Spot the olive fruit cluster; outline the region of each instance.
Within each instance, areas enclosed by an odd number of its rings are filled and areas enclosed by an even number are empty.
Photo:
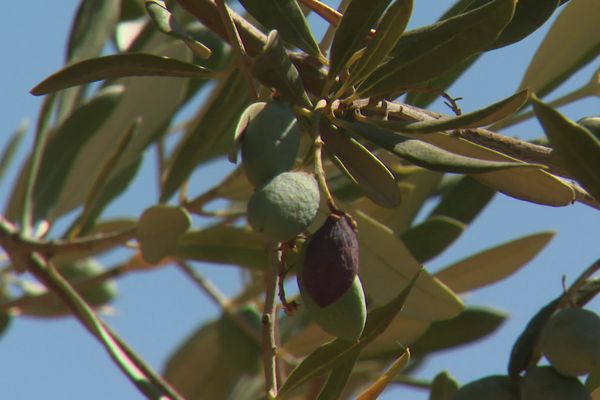
[[[587,374],[593,370],[600,367],[600,317],[592,311],[579,308],[565,308],[555,313],[546,324],[542,332],[540,343],[542,351],[555,370],[564,376],[571,377]]]
[[[302,301],[312,319],[324,330],[335,336],[350,340],[355,340],[359,338],[364,328],[366,320],[366,306],[364,292],[358,275],[359,259],[359,248],[355,229],[348,216],[331,215],[325,222],[311,237],[306,245],[298,272],[297,279]]]
[[[242,164],[248,178],[256,190],[248,201],[247,215],[248,221],[252,228],[270,242],[288,242],[304,231],[313,223],[318,211],[320,199],[320,192],[315,178],[310,174],[302,172],[291,172],[298,153],[300,141],[300,132],[295,116],[286,104],[278,102],[258,103],[249,107],[245,123],[247,123],[241,141]]]

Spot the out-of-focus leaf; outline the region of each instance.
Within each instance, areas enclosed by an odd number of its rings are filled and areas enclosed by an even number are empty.
[[[511,351],[508,367],[508,374],[511,378],[516,379],[520,376],[521,372],[526,370],[531,364],[531,361],[538,358],[540,354],[539,348],[537,348],[539,339],[542,331],[546,323],[557,309],[560,303],[562,295],[553,300],[539,310],[530,320],[521,334],[517,339],[514,344]]]
[[[183,181],[187,179],[196,167],[201,163],[223,154],[232,148],[233,144],[235,127],[240,115],[249,103],[247,91],[243,77],[238,70],[231,72],[214,90],[210,100],[198,113],[184,140],[182,140],[176,151],[171,166],[168,170],[160,198],[164,201],[168,200],[177,190]]]
[[[66,59],[68,63],[72,63],[89,58],[97,56],[102,50],[107,40],[112,33],[120,13],[120,2],[116,1],[83,0],[79,5],[68,39]]]
[[[416,342],[411,345],[411,350],[414,356],[422,356],[429,353],[455,347],[473,342],[486,336],[494,332],[507,318],[507,314],[491,309],[470,307],[462,311],[461,314],[454,318],[449,320],[433,322],[428,330]]]
[[[432,382],[431,386],[431,390],[429,400],[452,400],[454,394],[458,391],[459,387],[458,383],[446,372],[448,371],[443,371],[437,375]]]
[[[397,0],[386,10],[382,19],[377,28],[376,36],[368,42],[364,53],[354,66],[351,68],[350,75],[345,85],[351,85],[363,80],[371,74],[385,59],[397,43],[405,29],[412,13],[413,0]]]
[[[158,262],[163,258],[170,254],[176,249],[179,238],[188,230],[191,225],[191,219],[188,213],[182,208],[161,205],[157,205],[145,210],[139,220],[137,230],[137,235],[143,257],[148,262],[153,264]]]
[[[539,204],[555,206],[563,206],[571,204],[575,199],[573,188],[558,178],[538,168],[512,168],[493,172],[472,174],[473,178],[509,196]],[[419,134],[418,138],[453,153],[478,159],[503,162],[514,162],[519,160],[463,139],[440,133],[432,134]]]
[[[593,369],[588,376],[585,381],[585,385],[587,389],[591,392],[592,392],[592,400],[597,400],[594,396],[594,392],[597,392],[598,395],[600,395],[600,391],[596,390],[600,387],[600,368],[596,367],[598,368]]]
[[[12,319],[12,316],[6,313],[0,313],[0,336],[3,335],[9,326]]]
[[[331,81],[341,72],[344,66],[354,53],[361,48],[365,44],[368,34],[382,15],[389,4],[391,0],[353,0],[348,6],[340,22],[331,45],[329,72],[328,76]]]
[[[545,22],[550,18],[559,5],[560,0],[518,0],[516,8],[513,17],[497,39],[487,50],[495,49],[509,45],[520,41],[528,36],[536,30]]]
[[[376,400],[389,384],[393,381],[394,377],[404,369],[410,360],[410,353],[408,349],[405,349],[404,351],[382,375],[357,397],[357,400]]]
[[[432,321],[426,321],[404,317],[402,313],[395,317],[386,330],[368,345],[361,354],[361,357],[368,359],[378,359],[387,362],[390,357],[397,355],[403,346],[409,346],[413,343],[427,330]]]
[[[366,325],[361,336],[358,341],[351,341],[338,338],[322,345],[306,357],[290,374],[280,390],[279,396],[283,396],[290,391],[309,380],[345,363],[350,358],[354,357],[356,351],[360,351],[369,343],[386,330],[389,325],[402,309],[414,286],[419,276],[420,269],[412,278],[400,293],[389,302],[381,307],[370,310],[367,319]]]
[[[188,85],[188,79],[168,78],[157,79],[149,77],[132,77],[118,80],[126,89],[119,106],[102,127],[85,145],[79,153],[76,162],[69,175],[56,207],[56,214],[61,215],[82,203],[100,172],[107,159],[113,154],[123,132],[138,118],[141,122],[136,134],[113,170],[111,179],[138,161],[142,153],[151,142],[161,135],[184,99]],[[190,51],[183,43],[176,41],[164,47],[150,47],[149,51],[180,59],[191,59]]]
[[[285,99],[292,103],[306,107],[312,108],[312,104],[304,88],[304,86],[297,69],[292,63],[281,41],[278,31],[271,31],[268,36],[267,41],[261,53],[254,58],[251,68],[254,76],[262,83],[267,86],[276,90]]]
[[[491,161],[458,154],[437,145],[422,141],[420,137],[429,138],[423,134],[418,134],[419,139],[410,139],[403,135],[387,129],[359,121],[349,122],[335,119],[334,124],[356,133],[365,139],[419,166],[436,171],[459,173],[480,173],[511,168],[540,168],[538,166],[510,161]]]
[[[246,268],[263,270],[267,262],[267,255],[264,249],[264,242],[259,235],[248,229],[226,226],[215,226],[197,231],[191,231],[181,236],[171,256],[181,258],[223,264],[239,265]]]
[[[369,119],[368,122],[386,129],[402,133],[431,133],[441,131],[482,127],[489,125],[509,116],[521,108],[527,100],[529,95],[527,90],[523,90],[503,100],[476,111],[458,116],[414,122],[392,121],[377,119]]]
[[[145,15],[144,4],[144,0],[122,0],[121,3],[120,14],[120,18],[119,16],[120,21],[129,21],[137,19],[142,17]]]
[[[146,9],[157,28],[162,32],[170,35],[183,41],[190,49],[194,54],[201,58],[208,59],[211,55],[211,50],[206,46],[192,37],[177,21],[174,15],[170,12],[165,4],[163,0],[147,0],[145,3]]]
[[[349,354],[345,362],[341,365],[333,369],[330,373],[325,384],[319,394],[317,400],[335,400],[340,399],[344,389],[351,375],[352,370],[360,354],[360,349],[356,349]]]
[[[475,9],[418,29],[405,33],[393,51],[394,56],[390,61],[379,68],[358,88],[358,96],[367,97],[396,92],[406,87],[425,82],[441,74],[475,54],[479,53],[496,40],[504,28],[512,18],[516,4],[516,0],[493,0]]]
[[[3,150],[0,156],[0,182],[2,181],[8,168],[9,168],[20,145],[27,131],[29,125],[24,121],[16,130],[8,141]]]
[[[400,236],[400,238],[413,255],[418,262],[425,263],[440,254],[456,240],[462,233],[466,227],[462,222],[445,216],[434,216],[404,232]]]
[[[296,0],[239,0],[243,7],[261,24],[269,30],[277,30],[281,35],[282,39],[295,46],[316,57],[322,57],[319,47],[314,37],[303,13]]]
[[[100,91],[94,97],[73,112],[55,131],[51,136],[44,150],[34,191],[34,215],[36,219],[46,216],[51,209],[55,206],[69,174],[75,163],[76,158],[87,141],[103,127],[110,116],[121,102],[125,89],[121,86],[110,86]]]
[[[376,203],[384,207],[392,208],[398,206],[401,200],[399,191],[393,175],[382,162],[377,159],[371,152],[355,140],[346,136],[343,131],[330,125],[326,121],[322,121],[320,134],[325,146],[326,150],[337,157],[351,176],[360,186],[366,196]]]
[[[166,363],[163,375],[186,399],[195,400],[205,400],[226,399],[240,375],[227,361],[223,356],[221,348],[219,344],[217,327],[215,322],[208,322],[197,330],[178,347],[171,355]]]
[[[397,292],[398,288],[404,286],[421,267],[401,240],[388,228],[360,212],[353,214],[358,224],[358,236],[360,247],[360,276],[369,304],[377,306],[389,302]],[[425,320],[434,320],[451,318],[457,315],[463,307],[461,300],[443,285],[426,272],[422,272],[402,312],[403,316]]]
[[[463,223],[468,224],[478,215],[494,196],[496,192],[491,188],[480,183],[470,176],[464,176],[446,193],[445,193],[437,206],[429,213],[429,218],[436,216],[447,216]]]
[[[48,77],[31,90],[32,94],[37,96],[52,93],[66,88],[97,81],[124,77],[139,76],[170,77],[209,79],[213,77],[214,73],[200,66],[168,57],[138,53],[112,55],[90,59],[68,66]]]
[[[554,236],[555,232],[542,232],[523,237],[483,251],[446,267],[434,275],[456,293],[462,293],[483,287],[499,281],[511,275],[523,267],[541,251]]]
[[[530,63],[520,84],[520,88],[528,88],[542,98],[563,82],[578,70],[596,58],[600,51],[600,33],[597,28],[598,22],[597,17],[600,13],[600,3],[596,1],[570,1],[563,9],[554,22]],[[556,50],[560,48],[560,57],[556,56]]]
[[[553,148],[553,154],[574,176],[594,198],[600,199],[600,140],[594,136],[591,132],[575,122],[570,120],[557,111],[539,101],[537,97],[533,97],[533,108]]]

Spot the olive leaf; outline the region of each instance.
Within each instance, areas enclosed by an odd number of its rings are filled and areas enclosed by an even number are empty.
[[[431,384],[431,390],[429,400],[451,400],[459,388],[458,383],[449,375],[447,371],[444,371],[435,376]]]
[[[418,262],[425,263],[440,254],[450,246],[462,233],[467,226],[461,222],[445,216],[433,216],[404,232],[399,236]]]

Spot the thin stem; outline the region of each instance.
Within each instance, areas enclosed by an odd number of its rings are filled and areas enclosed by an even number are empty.
[[[206,279],[189,265],[186,262],[180,261],[175,264],[197,285],[219,308],[224,309],[228,309],[230,302],[227,297],[222,294],[211,282]]]
[[[224,26],[238,66],[245,79],[249,95],[252,101],[256,101],[258,97],[257,91],[254,82],[253,77],[248,67],[249,63],[247,54],[240,36],[228,8],[223,0],[215,0],[219,14]]]
[[[322,148],[324,143],[319,136],[315,141],[314,157],[315,159],[315,173],[320,189],[325,195],[328,206],[331,211],[337,214],[339,211],[335,203],[333,196],[330,191],[326,181],[326,174],[323,166],[322,159]]]
[[[278,392],[277,373],[277,352],[275,328],[276,324],[276,295],[278,284],[278,272],[281,262],[281,244],[277,243],[268,246],[267,250],[269,254],[269,262],[268,271],[266,277],[266,290],[262,321],[263,326],[262,341],[264,371],[265,377],[265,387],[268,399],[272,399],[276,398]]]

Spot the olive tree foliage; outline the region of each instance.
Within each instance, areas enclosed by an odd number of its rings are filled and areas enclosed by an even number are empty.
[[[51,317],[69,315],[79,321],[143,395],[149,398],[196,399],[350,398],[375,399],[387,386],[413,382],[412,373],[433,353],[481,339],[500,327],[507,315],[489,308],[464,306],[460,296],[506,278],[522,267],[546,246],[554,233],[542,231],[492,247],[430,274],[426,264],[453,243],[499,191],[518,200],[559,208],[577,202],[600,210],[600,144],[596,117],[576,124],[553,108],[587,96],[600,96],[599,71],[585,86],[547,104],[543,99],[579,69],[597,58],[600,48],[597,25],[600,3],[584,0],[458,0],[435,23],[407,31],[413,0],[347,0],[337,10],[318,0],[242,0],[225,4],[223,0],[81,0],[68,40],[66,66],[35,86],[30,93],[45,96],[38,118],[33,146],[19,173],[0,222],[0,242],[7,256],[2,278],[2,330],[17,316]],[[580,309],[598,293],[600,284],[591,276],[600,266],[597,262],[537,313],[515,341],[506,376],[489,377],[462,388],[444,371],[431,382],[418,382],[434,399],[477,398],[488,391],[510,398],[545,398],[545,379],[572,398],[598,396],[600,361],[576,366],[553,350],[563,337],[565,345],[585,343],[569,333],[543,330],[562,309]],[[97,315],[116,295],[117,280],[131,272],[176,264],[223,310],[219,319],[206,322],[173,352],[160,373],[154,371]],[[525,39],[555,13],[559,14],[530,63],[519,90],[510,97],[465,113],[446,91],[482,54]],[[131,218],[107,219],[102,212],[134,182],[145,152],[156,150],[160,192],[155,205],[145,210],[131,210]],[[201,276],[193,261],[236,266],[245,272],[245,285],[234,298],[225,298]],[[194,193],[186,184],[192,173],[202,174],[209,162],[228,159],[236,165],[205,193]],[[534,143],[504,136],[501,129],[536,116],[548,138]],[[102,267],[95,257],[127,244],[121,263]],[[175,124],[177,112],[201,95],[201,107],[184,124]],[[323,37],[316,40],[305,16],[313,12],[329,26]],[[16,134],[3,153],[1,168],[7,167],[23,133]],[[285,295],[283,283],[298,275],[301,297]],[[427,109],[440,95],[447,102],[449,116]],[[26,271],[46,288],[35,292],[25,282]],[[435,204],[424,220],[414,221],[427,200]],[[534,368],[544,351],[554,367]],[[592,340],[586,352],[600,356],[600,344]],[[595,313],[584,322],[598,334]],[[586,387],[574,376],[589,374]]]

